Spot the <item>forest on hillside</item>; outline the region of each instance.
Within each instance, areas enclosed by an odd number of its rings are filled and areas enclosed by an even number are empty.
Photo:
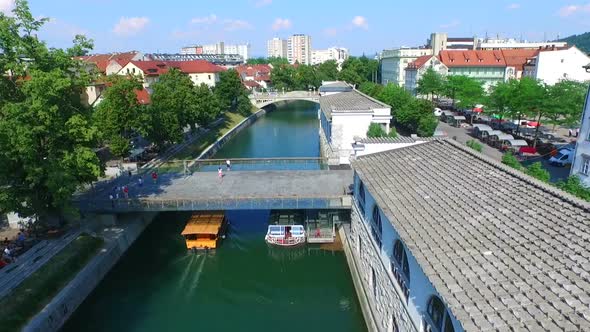
[[[587,32],[582,34],[576,35],[574,35],[560,39],[560,41],[564,41],[568,43],[570,45],[574,45],[579,49],[586,53],[590,53],[590,32]]]

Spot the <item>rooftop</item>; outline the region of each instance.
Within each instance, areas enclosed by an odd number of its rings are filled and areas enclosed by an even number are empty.
[[[502,51],[496,50],[444,50],[439,52],[439,59],[448,67],[480,67],[484,66],[489,67],[506,67],[506,62],[502,53]]]
[[[449,140],[436,140],[427,143],[362,157],[353,162],[353,167],[375,199],[452,313],[467,331],[508,330],[549,330],[590,331],[590,253],[587,246],[590,235],[590,204],[510,168]]]
[[[320,109],[329,117],[333,113],[347,113],[368,112],[372,112],[373,109],[380,108],[390,108],[390,106],[374,99],[364,94],[357,90],[351,90],[353,91],[342,92],[330,95],[320,96]]]

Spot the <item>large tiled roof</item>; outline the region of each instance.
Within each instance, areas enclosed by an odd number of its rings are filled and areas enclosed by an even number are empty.
[[[390,106],[376,100],[356,90],[346,92],[342,92],[320,97],[320,108],[327,116],[331,116],[332,113],[341,113],[372,112],[373,109],[378,108],[390,108]]]
[[[506,67],[506,62],[501,50],[444,50],[439,52],[439,58],[443,64],[444,64],[448,67]]]
[[[590,204],[505,166],[449,140],[439,140],[404,148],[362,157],[353,162],[353,166],[383,212],[388,218],[454,316],[459,320],[466,331],[545,330],[590,331]]]
[[[132,60],[139,52],[134,51],[129,52],[118,53],[106,54],[97,54],[78,57],[77,59],[84,61],[88,63],[94,63],[97,67],[100,72],[105,73],[108,65],[111,60],[117,61],[121,66],[124,66]]]
[[[160,75],[165,73],[172,68],[175,68],[184,73],[216,73],[225,70],[221,67],[204,60],[192,60],[190,61],[131,61],[131,63],[143,71],[146,75]]]

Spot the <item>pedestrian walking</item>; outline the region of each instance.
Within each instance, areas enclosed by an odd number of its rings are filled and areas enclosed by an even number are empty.
[[[123,188],[124,196],[127,200],[129,197],[129,190],[127,186],[124,186]]]
[[[143,186],[143,179],[141,176],[138,180],[138,184],[140,188]]]
[[[155,172],[152,172],[151,176],[154,184],[157,183],[158,176],[157,172],[153,171]]]
[[[16,261],[16,257],[15,256],[9,248],[8,245],[4,250],[4,257],[12,262]]]
[[[572,134],[573,132],[571,128],[569,129],[568,130],[568,137],[572,137]]]
[[[231,167],[231,162],[228,158],[228,160],[226,160],[226,165],[227,171],[230,171]]]
[[[109,196],[109,200],[110,198],[112,208],[116,207],[115,206],[114,197],[111,193]]]
[[[218,176],[221,181],[223,177],[223,171],[221,166],[219,166],[218,169]]]

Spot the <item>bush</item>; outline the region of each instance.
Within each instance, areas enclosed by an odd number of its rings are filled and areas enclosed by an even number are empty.
[[[550,179],[550,175],[548,171],[544,169],[541,163],[542,162],[536,162],[527,167],[525,172],[529,175],[541,181],[548,183]]]
[[[475,140],[468,140],[466,143],[467,146],[474,150],[479,151],[477,152],[482,152],[483,147],[480,143]]]
[[[556,184],[559,188],[571,194],[587,201],[590,201],[590,188],[584,186],[581,182],[579,177],[575,176],[571,176],[565,181],[561,181]]]
[[[518,170],[522,170],[523,167],[522,166],[518,160],[511,152],[508,152],[504,154],[502,158],[502,163],[513,168]]]
[[[380,137],[384,137],[387,136],[380,124],[375,123],[371,123],[368,129],[367,133],[367,137],[372,138]]]
[[[389,132],[388,137],[392,138],[396,138],[398,135],[396,130],[395,127],[391,127]]]

